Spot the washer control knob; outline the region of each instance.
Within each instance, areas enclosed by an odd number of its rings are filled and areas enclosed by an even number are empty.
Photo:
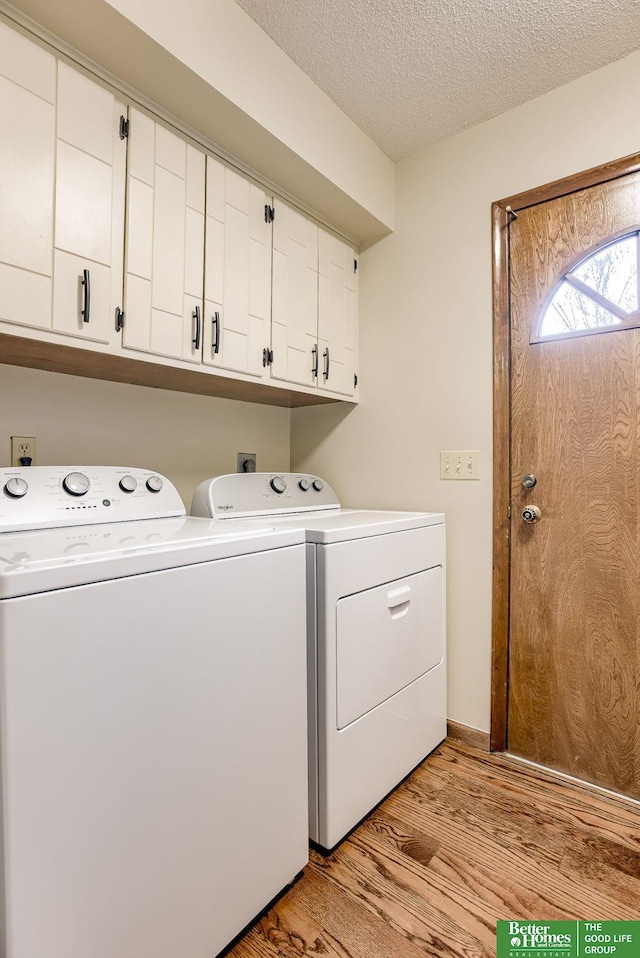
[[[321,479],[315,478],[312,483],[314,491],[318,492],[322,491],[324,487],[324,483]]]
[[[270,485],[272,490],[277,493],[280,494],[284,493],[287,487],[286,482],[283,477],[279,476],[274,476],[270,481]]]
[[[310,484],[308,480],[306,479],[300,479],[298,483],[298,485],[301,491],[305,492],[309,490],[310,488]]]
[[[137,487],[137,480],[133,476],[129,475],[125,475],[120,479],[119,483],[119,487],[122,491],[127,493],[131,493],[135,491]]]
[[[5,485],[4,488],[5,493],[12,498],[20,498],[24,496],[28,490],[28,484],[24,479],[15,477],[9,479]]]
[[[63,479],[62,486],[66,492],[74,496],[84,496],[89,490],[90,486],[90,482],[87,476],[79,472],[71,472]]]
[[[161,491],[163,484],[162,478],[156,475],[151,475],[146,481],[146,486],[149,491],[153,493],[157,493]]]

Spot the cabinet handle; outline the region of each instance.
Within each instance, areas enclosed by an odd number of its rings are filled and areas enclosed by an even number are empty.
[[[330,363],[330,359],[329,348],[327,347],[323,354],[323,358],[325,359],[325,368],[323,372],[323,377],[326,381],[329,377]]]
[[[192,339],[192,343],[196,352],[200,349],[201,327],[200,307],[196,305],[192,315],[194,322],[194,338]]]
[[[319,362],[318,348],[316,343],[312,349],[312,355],[313,359],[312,366],[312,377],[317,378],[318,374]]]
[[[217,310],[214,314],[212,321],[212,350],[213,354],[219,354],[220,336],[220,315]]]
[[[83,322],[88,324],[90,321],[90,272],[88,269],[84,269],[82,282],[83,290],[83,307],[80,314],[83,316]]]

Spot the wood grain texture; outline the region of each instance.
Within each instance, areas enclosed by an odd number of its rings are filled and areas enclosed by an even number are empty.
[[[494,411],[494,528],[493,573],[491,732],[491,749],[504,751],[507,741],[509,614],[509,577],[510,561],[509,524],[505,519],[505,501],[510,499],[510,373],[509,358],[510,342],[509,263],[509,218],[506,207],[518,211],[637,172],[640,168],[640,154],[634,154],[521,193],[512,195],[494,203],[492,209],[493,245]]]
[[[577,191],[583,190],[595,185],[599,185],[614,179],[640,171],[640,153],[636,153],[587,170],[579,172],[571,176],[545,184],[539,187],[500,200],[495,205],[504,208],[508,206],[517,212],[524,208],[539,204]]]
[[[290,408],[336,402],[340,400],[317,393],[304,393],[264,383],[246,381],[218,375],[212,370],[205,372],[198,369],[185,369],[121,355],[114,355],[77,347],[46,342],[0,333],[0,363],[22,366],[84,377],[146,386]]]
[[[448,737],[454,741],[458,742],[488,751],[491,747],[490,736],[487,732],[448,720],[447,725],[447,731]]]
[[[572,783],[506,756],[492,754],[446,741],[335,850],[326,856],[314,850],[301,879],[255,924],[230,952],[229,958],[301,958],[306,955],[349,958],[495,958],[495,928],[497,919],[640,919],[640,805]]]
[[[534,326],[547,293],[583,252],[640,223],[640,174],[636,173],[523,210],[510,229],[511,294],[511,396],[512,516],[511,543],[508,748],[513,753],[616,791],[640,798],[637,691],[639,682],[638,600],[640,491],[638,329],[621,329],[613,333],[531,344]],[[540,506],[543,520],[532,526],[521,521],[521,510],[530,502]],[[521,477],[533,472],[539,481],[533,490],[522,489]]]
[[[492,611],[492,667],[490,744],[492,750],[501,751],[506,750],[507,736],[508,655],[510,546],[509,542],[510,528],[509,512],[510,498],[510,351],[509,278],[509,225],[511,218],[504,207],[494,204],[492,210],[493,234],[493,341],[494,345],[493,402],[493,530]]]

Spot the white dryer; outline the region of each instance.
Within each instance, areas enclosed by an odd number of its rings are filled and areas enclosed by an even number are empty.
[[[307,562],[307,615],[309,731],[310,837],[322,847],[331,849],[392,789],[446,737],[445,582],[445,523],[443,514],[371,511],[343,509],[329,484],[311,475],[254,473],[216,477],[201,484],[193,497],[192,514],[242,522],[263,518],[279,528],[301,525],[305,530]]]
[[[305,627],[303,535],[297,530],[248,524],[243,528],[187,517],[176,489],[164,478],[138,469],[36,467],[0,470],[0,721],[2,816],[0,953],[7,958],[193,958],[218,954],[303,867],[308,857],[307,807],[306,662],[300,635]]]

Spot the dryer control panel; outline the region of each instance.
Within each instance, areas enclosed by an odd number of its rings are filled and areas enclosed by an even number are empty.
[[[296,473],[241,473],[214,477],[200,484],[194,495],[191,507],[191,515],[221,519],[227,517],[251,517],[315,512],[322,510],[339,510],[340,504],[335,492],[323,479],[312,475]]]
[[[71,526],[132,520],[184,516],[186,511],[178,492],[168,479],[151,471],[135,468],[96,466],[36,466],[4,468],[0,469],[0,532],[13,532],[54,527]]]

